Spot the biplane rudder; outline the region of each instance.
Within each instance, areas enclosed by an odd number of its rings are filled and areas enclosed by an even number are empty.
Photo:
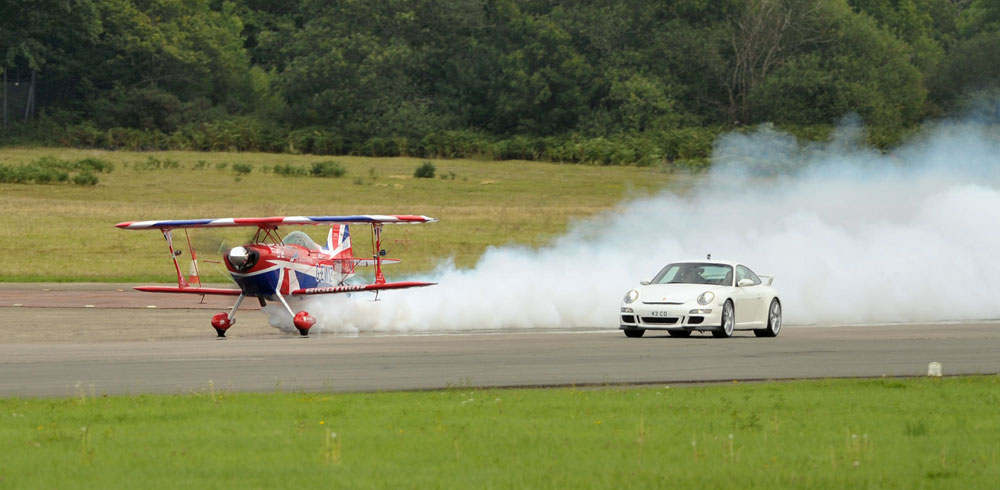
[[[351,258],[353,255],[350,238],[350,234],[348,225],[341,225],[332,225],[328,234],[327,241],[327,250],[333,258]]]

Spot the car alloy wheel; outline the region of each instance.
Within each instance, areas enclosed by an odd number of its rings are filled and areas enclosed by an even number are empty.
[[[781,304],[776,297],[771,301],[768,314],[767,327],[763,329],[754,330],[755,335],[759,337],[776,337],[780,331],[782,322]]]
[[[782,319],[781,314],[781,308],[780,303],[776,300],[772,300],[769,317],[769,327],[772,334],[776,336],[780,331]]]
[[[722,322],[721,329],[712,331],[713,336],[720,338],[727,338],[732,336],[735,324],[735,315],[733,303],[727,300],[723,307],[722,316]]]

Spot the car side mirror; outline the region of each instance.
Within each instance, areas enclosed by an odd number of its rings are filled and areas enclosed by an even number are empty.
[[[746,278],[748,279],[742,279],[738,282],[738,286],[741,287],[751,286],[754,285],[754,281],[751,279]]]
[[[639,282],[641,283],[640,284],[644,286],[650,284],[650,281],[648,280],[643,280]]]

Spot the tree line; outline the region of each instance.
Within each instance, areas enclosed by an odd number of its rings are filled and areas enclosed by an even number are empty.
[[[343,154],[536,158],[601,163],[650,163],[704,158],[717,132],[771,122],[805,137],[822,138],[837,120],[854,112],[868,125],[872,142],[888,146],[924,120],[964,111],[978,97],[996,95],[1000,79],[1000,0],[382,0],[0,0],[0,68],[4,77],[4,115],[8,110],[8,89],[30,83],[33,119],[11,118],[0,135],[8,142],[28,140],[113,148],[242,149]]]

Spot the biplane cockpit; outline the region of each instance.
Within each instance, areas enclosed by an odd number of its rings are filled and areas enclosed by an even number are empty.
[[[296,230],[291,232],[282,240],[285,245],[295,245],[303,247],[307,249],[316,251],[321,250],[321,247],[310,237],[304,232]]]

